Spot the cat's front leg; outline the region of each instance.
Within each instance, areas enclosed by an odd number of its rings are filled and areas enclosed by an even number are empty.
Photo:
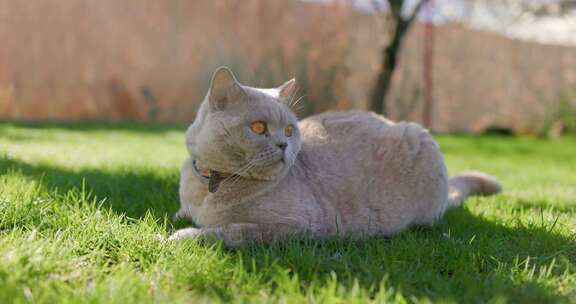
[[[276,225],[264,225],[248,223],[234,223],[222,226],[210,228],[188,228],[179,230],[170,236],[169,240],[195,239],[210,240],[218,239],[223,240],[226,247],[233,248],[240,247],[249,243],[255,243],[270,242],[276,240],[288,238],[299,233],[299,231],[289,226],[280,224]]]
[[[180,229],[171,235],[168,239],[168,241],[176,241],[190,239],[204,239],[202,240],[211,239],[216,239],[220,238],[220,232],[215,228],[195,228],[191,227],[191,228]]]

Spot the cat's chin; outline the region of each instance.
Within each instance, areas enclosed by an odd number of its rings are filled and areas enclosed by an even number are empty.
[[[283,161],[279,161],[279,162],[270,167],[266,168],[266,172],[250,172],[249,177],[265,181],[276,181],[282,179],[286,175],[290,168],[289,164]]]

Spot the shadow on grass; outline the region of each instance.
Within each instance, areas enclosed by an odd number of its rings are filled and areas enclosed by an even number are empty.
[[[327,281],[335,274],[338,278],[338,282],[350,289],[356,284],[375,293],[384,279],[388,288],[399,290],[406,296],[424,297],[434,300],[453,300],[459,303],[482,302],[498,299],[519,303],[534,303],[569,302],[574,300],[574,294],[570,297],[560,295],[548,285],[550,281],[569,273],[573,275],[576,262],[576,237],[570,238],[550,231],[550,227],[526,224],[511,228],[488,221],[471,213],[465,208],[459,208],[448,211],[444,222],[431,228],[416,227],[390,238],[372,238],[362,241],[308,241],[281,243],[268,246],[252,246],[229,254],[234,256],[240,255],[245,268],[255,273],[265,273],[275,267],[299,278],[301,286]]]
[[[559,295],[546,282],[557,279],[568,273],[573,275],[576,259],[576,240],[559,234],[549,227],[527,223],[510,227],[488,221],[471,213],[465,207],[448,211],[445,222],[432,228],[414,228],[391,238],[374,238],[363,241],[293,241],[267,246],[254,246],[235,251],[227,251],[226,255],[240,260],[247,271],[273,282],[280,272],[298,280],[303,288],[312,284],[321,285],[335,276],[349,291],[356,283],[361,288],[376,294],[382,281],[386,281],[386,286],[399,290],[406,296],[425,297],[435,300],[453,300],[457,302],[486,302],[491,299],[507,299],[513,302],[531,303],[567,302],[575,299]],[[177,172],[169,176],[158,176],[157,172],[143,171],[133,172],[129,170],[109,172],[95,169],[72,171],[44,165],[34,165],[8,158],[0,158],[0,172],[15,170],[41,183],[49,190],[67,190],[81,187],[84,180],[88,190],[99,199],[106,198],[105,204],[115,211],[133,218],[142,218],[148,211],[159,220],[172,215],[178,208],[177,186],[178,181]],[[214,285],[213,290],[225,299],[234,296]],[[280,290],[282,286],[273,287]]]
[[[160,176],[150,168],[148,172],[139,168],[137,172],[128,168],[112,171],[107,171],[95,169],[83,169],[76,171],[68,170],[54,166],[29,164],[19,160],[0,156],[0,172],[15,171],[42,184],[47,190],[63,192],[74,189],[79,189],[83,187],[99,200],[104,200],[104,206],[109,207],[116,212],[132,218],[141,218],[149,211],[157,220],[163,220],[165,216],[171,217],[178,210],[178,173]]]

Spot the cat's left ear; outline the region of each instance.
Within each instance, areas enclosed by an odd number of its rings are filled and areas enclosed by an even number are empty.
[[[283,101],[287,101],[293,98],[296,90],[296,81],[293,77],[292,79],[286,82],[280,86],[276,88],[278,91],[278,98]]]
[[[211,111],[215,111],[224,110],[229,104],[239,101],[243,93],[243,90],[230,69],[224,66],[222,66],[216,70],[212,78],[208,97]]]

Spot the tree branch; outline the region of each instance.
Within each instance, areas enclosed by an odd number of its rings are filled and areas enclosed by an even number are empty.
[[[425,4],[429,2],[431,0],[420,0],[409,17],[406,21],[409,25],[410,24],[414,21],[417,16],[419,12]]]
[[[402,8],[405,1],[406,0],[388,0],[391,12],[391,14],[394,18],[401,19],[402,19]]]

